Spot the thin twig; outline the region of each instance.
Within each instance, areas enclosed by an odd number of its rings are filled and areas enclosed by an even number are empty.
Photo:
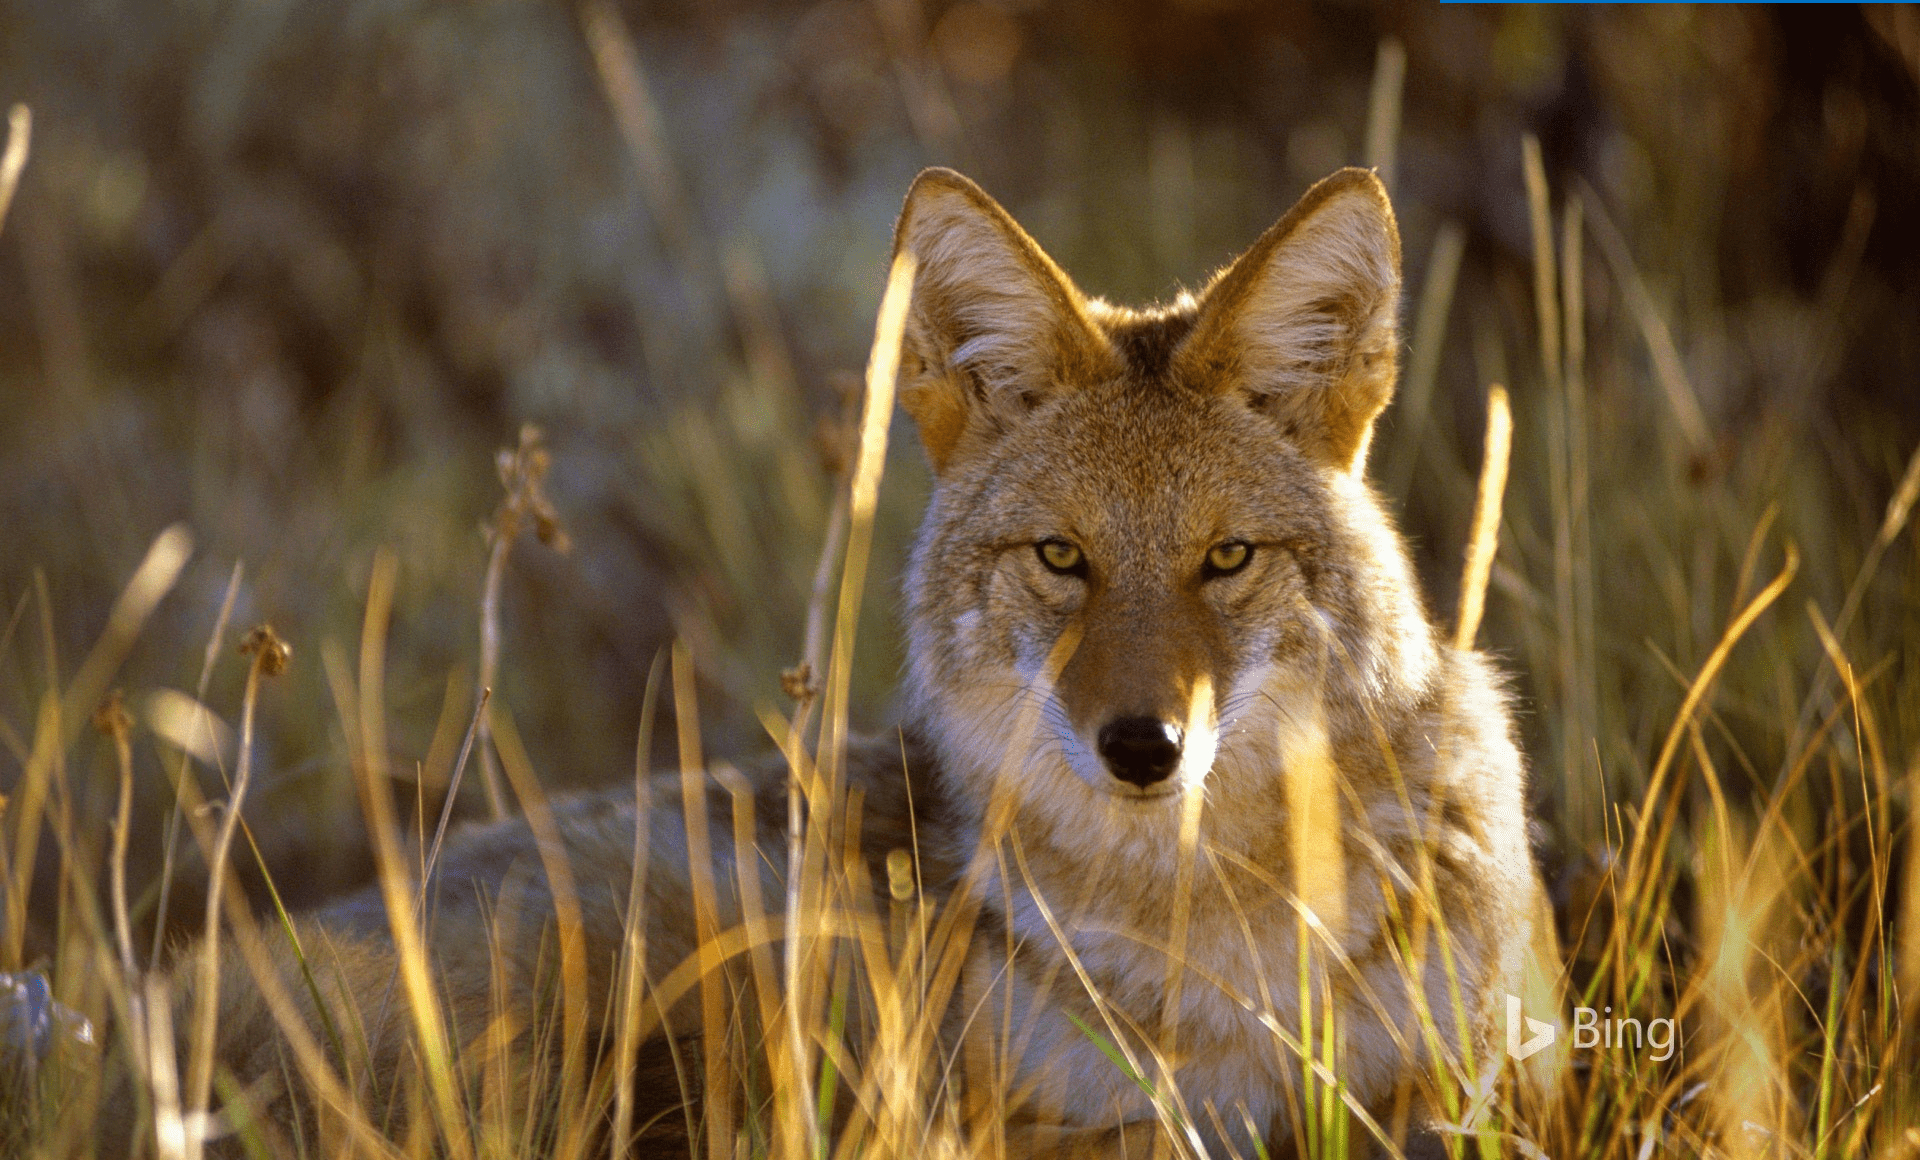
[[[149,962],[159,962],[163,948],[176,853],[183,812],[181,787],[189,772],[192,756],[188,747],[183,745],[173,778],[174,802],[167,824],[163,849],[159,895],[157,900],[153,939]],[[216,621],[203,655],[203,664],[196,687],[194,714],[188,735],[190,741],[197,730],[206,726],[210,716],[205,706],[212,673],[221,648],[243,575],[243,564],[236,560]],[[217,760],[220,751],[217,744],[214,751]]]
[[[132,996],[137,969],[133,954],[129,913],[126,900],[126,863],[131,814],[133,779],[129,735],[132,722],[124,707],[124,696],[117,688],[96,713],[94,719],[95,728],[113,742],[119,776],[117,804],[112,831],[112,849],[110,857],[110,894],[117,949],[120,957],[124,983]]]
[[[244,695],[235,777],[209,863],[209,881],[206,908],[206,929],[199,957],[194,1032],[184,1104],[188,1123],[197,1122],[207,1107],[211,1089],[219,981],[221,912],[228,857],[250,781],[254,718],[260,679],[284,672],[292,651],[266,624],[249,631],[240,649],[251,658]],[[198,1158],[205,1142],[201,1133],[189,1133],[186,1155]]]
[[[445,835],[449,827],[461,780],[492,694],[491,688],[483,686],[452,772],[429,852],[423,866],[419,894],[419,903],[424,914],[429,889],[435,871]]]
[[[505,494],[495,513],[493,525],[487,531],[490,551],[481,600],[479,695],[476,700],[477,740],[484,783],[492,816],[496,821],[510,815],[510,801],[492,744],[491,719],[484,706],[496,683],[500,649],[500,592],[508,558],[524,522],[531,520],[538,539],[561,554],[569,550],[570,543],[543,488],[551,463],[540,428],[530,422],[521,426],[517,448],[499,450],[495,461]]]

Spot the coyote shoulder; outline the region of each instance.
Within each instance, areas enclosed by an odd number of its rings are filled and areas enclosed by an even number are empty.
[[[1398,230],[1381,182],[1352,168],[1328,177],[1202,289],[1152,309],[1127,310],[1084,295],[1002,208],[960,174],[929,169],[909,191],[894,244],[917,258],[898,385],[936,478],[905,580],[906,688],[900,730],[849,753],[846,778],[866,796],[862,840],[875,856],[917,847],[925,892],[939,900],[966,886],[980,910],[945,1029],[981,1137],[1010,1154],[1148,1155],[1157,1137],[1218,1156],[1290,1153],[1304,1137],[1303,1051],[1344,1082],[1347,1102],[1389,1134],[1445,1105],[1443,1089],[1474,1095],[1497,1067],[1496,1013],[1523,965],[1536,888],[1509,709],[1488,662],[1445,641],[1424,608],[1403,544],[1364,475],[1369,438],[1396,380],[1401,273]],[[467,831],[454,840],[438,874],[430,948],[458,1043],[481,1034],[501,984],[530,1003],[553,986],[540,967],[552,942],[550,866],[556,836],[579,908],[594,1029],[608,1023],[640,814],[631,791],[557,803],[544,837],[520,820]],[[295,1008],[355,1002],[371,1075],[407,1052],[387,914],[370,893],[300,921],[308,954],[329,958],[316,987],[287,986]],[[785,905],[785,764],[754,780],[758,831],[739,831],[719,789],[705,829],[721,888],[709,922],[738,925],[756,892],[770,911]],[[693,954],[700,925],[678,779],[648,813],[646,969],[657,983]],[[223,1060],[242,1080],[277,1072],[271,1021],[237,965],[223,981]],[[263,1080],[253,1091],[282,1121],[305,1113]],[[735,870],[758,865],[757,892]]]

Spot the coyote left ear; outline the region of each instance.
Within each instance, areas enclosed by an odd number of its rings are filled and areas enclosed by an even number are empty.
[[[1274,226],[1213,282],[1204,295],[1194,330],[1182,344],[1177,365],[1191,383],[1241,394],[1250,405],[1280,423],[1302,449],[1342,471],[1362,471],[1373,422],[1391,397],[1397,368],[1397,304],[1400,288],[1400,250],[1397,226],[1383,186],[1373,172],[1349,167],[1319,182]]]
[[[1061,270],[996,202],[961,174],[938,168],[923,171],[910,188],[895,234],[895,252],[911,250],[918,262],[903,344],[900,383],[901,405],[915,420],[936,475],[993,440],[1050,395],[1099,372],[1111,357],[1106,341],[1087,316],[1084,299]]]

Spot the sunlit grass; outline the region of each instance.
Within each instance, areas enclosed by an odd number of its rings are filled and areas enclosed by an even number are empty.
[[[1516,651],[1545,746],[1532,759],[1554,845],[1550,886],[1567,955],[1546,993],[1623,1017],[1678,1019],[1684,1043],[1666,1062],[1627,1050],[1572,1050],[1541,1092],[1445,1038],[1451,1015],[1424,1010],[1407,1034],[1439,1062],[1428,1096],[1456,1125],[1441,1138],[1452,1155],[1901,1157],[1920,1154],[1920,873],[1912,817],[1920,801],[1914,620],[1895,613],[1915,589],[1909,520],[1920,481],[1920,452],[1884,481],[1893,497],[1864,545],[1827,526],[1838,485],[1827,464],[1785,435],[1763,432],[1734,464],[1700,466],[1712,440],[1666,319],[1590,195],[1564,195],[1557,224],[1537,147],[1525,163],[1535,262],[1534,323],[1539,370],[1514,376],[1511,498],[1475,521],[1457,634],[1473,641],[1489,576],[1485,639]],[[955,1060],[941,1035],[981,900],[967,890],[930,897],[910,857],[887,861],[884,883],[849,848],[858,813],[840,791],[885,439],[902,276],[896,271],[877,337],[856,449],[824,563],[812,572],[818,609],[792,715],[763,714],[795,789],[784,898],[765,898],[750,865],[729,885],[712,880],[706,809],[687,808],[698,953],[664,978],[646,978],[643,916],[631,913],[606,1011],[591,1009],[571,867],[556,840],[542,842],[556,903],[554,971],[530,1008],[513,1001],[503,966],[480,1019],[455,1019],[435,983],[422,910],[434,864],[425,836],[405,833],[392,799],[383,652],[398,584],[390,556],[375,563],[357,653],[318,644],[349,753],[398,953],[399,975],[373,1011],[348,1001],[285,916],[256,920],[223,876],[243,832],[237,811],[198,801],[187,765],[222,762],[219,744],[173,743],[184,827],[211,871],[204,940],[184,959],[136,953],[122,844],[132,818],[119,791],[108,847],[76,809],[81,729],[187,556],[184,532],[157,540],[79,669],[62,674],[44,586],[0,634],[0,648],[31,649],[37,620],[48,682],[16,747],[21,772],[0,809],[0,869],[7,917],[50,903],[51,953],[29,959],[20,920],[4,923],[0,970],[45,972],[60,1000],[113,1034],[92,1045],[61,1039],[34,1073],[14,1073],[0,1117],[0,1152],[66,1158],[95,1150],[101,1106],[117,1099],[141,1125],[135,1155],[450,1156],[599,1155],[647,1129],[625,1078],[646,1044],[674,1032],[672,1070],[698,1105],[670,1113],[700,1156],[987,1156],[1006,1149],[1009,1114],[1025,1097],[1004,1082],[1023,1029],[1003,1027],[983,1059]],[[1296,1063],[1295,1138],[1271,1146],[1329,1158],[1404,1139],[1406,1100],[1381,1120],[1346,1099],[1340,1010],[1324,1000],[1322,964],[1300,960],[1297,1023],[1273,1023],[1274,1051]],[[1377,473],[1401,494],[1477,457],[1426,418],[1459,257],[1459,233],[1440,230],[1419,299],[1408,387],[1418,422]],[[293,1090],[306,1114],[293,1126],[252,1119],[242,1086],[214,1065],[216,990],[258,987],[286,1049],[253,1096]],[[1164,1152],[1190,1155],[1196,1118],[1173,1079],[1180,1028],[1135,1029],[1096,996],[1103,1021],[1082,1027],[1120,1072],[1152,1093]],[[539,771],[481,678],[469,738],[537,834],[553,826]],[[655,674],[672,689],[685,802],[739,779],[701,750],[692,654],[681,648]],[[1397,922],[1395,952],[1410,975],[1450,967],[1450,937],[1429,881]],[[275,712],[256,650],[238,711],[229,806],[246,792],[257,712]],[[1584,253],[1595,238],[1626,310],[1591,332]],[[750,496],[757,466],[679,462],[698,495]],[[110,783],[129,784],[129,735],[159,720],[106,715]],[[1595,382],[1588,357],[1599,346],[1645,359],[1645,379]],[[1302,885],[1302,946],[1330,942],[1311,923],[1338,922],[1324,884]],[[1025,852],[1000,819],[981,858],[1023,874]],[[653,809],[650,714],[640,728],[635,805]],[[1610,446],[1622,397],[1649,408],[1631,445]],[[758,919],[723,928],[714,897],[736,887]],[[603,72],[626,76],[618,36],[607,24],[594,41]],[[33,889],[38,845],[51,836],[59,869],[51,891]],[[640,900],[653,853],[637,831],[629,896]],[[1185,863],[1198,865],[1196,797],[1179,834]],[[1328,867],[1314,827],[1301,826],[1301,865]],[[751,793],[734,794],[734,843],[752,832]],[[175,1008],[169,979],[195,974],[197,1007]],[[497,545],[482,604],[495,600],[511,534]],[[224,614],[207,653],[234,665]],[[1195,985],[1175,953],[1168,992]],[[492,639],[480,670],[513,664]],[[1488,456],[1508,459],[1490,426]],[[1373,150],[1391,159],[1390,128]]]

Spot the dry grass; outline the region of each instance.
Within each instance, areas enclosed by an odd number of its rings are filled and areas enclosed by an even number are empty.
[[[1535,261],[1533,370],[1512,374],[1512,488],[1483,485],[1457,631],[1473,640],[1488,575],[1487,633],[1527,672],[1555,915],[1568,957],[1557,984],[1572,1003],[1679,1024],[1684,1042],[1668,1061],[1630,1050],[1576,1050],[1547,1093],[1479,1085],[1488,1061],[1461,1060],[1436,1080],[1461,1129],[1445,1141],[1457,1156],[1920,1156],[1920,854],[1912,836],[1920,795],[1920,625],[1910,613],[1920,589],[1910,519],[1920,481],[1920,450],[1864,485],[1890,493],[1872,537],[1857,543],[1835,524],[1842,475],[1790,432],[1763,428],[1719,460],[1666,316],[1590,191],[1562,196],[1558,222],[1537,147],[1527,143],[1525,169]],[[162,976],[134,953],[125,880],[123,836],[144,822],[121,805],[107,852],[75,811],[79,733],[188,555],[183,531],[155,542],[81,666],[62,677],[44,585],[2,626],[0,650],[25,649],[37,621],[46,682],[29,725],[7,737],[23,771],[0,809],[4,915],[50,903],[51,951],[29,960],[19,921],[5,923],[0,970],[45,972],[58,999],[116,1035],[103,1046],[62,1040],[0,1110],[0,1150],[49,1158],[87,1155],[101,1093],[131,1076],[149,1133],[140,1155],[197,1158],[212,1134],[252,1155],[583,1156],[639,1126],[623,1075],[677,998],[695,996],[704,1048],[679,1062],[684,1083],[706,1093],[688,1136],[707,1158],[991,1155],[1005,1120],[1003,1090],[957,1097],[938,1033],[972,929],[975,898],[929,899],[905,859],[877,887],[848,846],[840,782],[882,470],[904,274],[895,270],[882,310],[852,464],[821,565],[792,716],[762,715],[816,823],[792,826],[786,898],[747,907],[778,919],[719,928],[702,810],[688,810],[700,952],[662,980],[643,977],[644,925],[631,915],[606,1051],[591,1050],[570,866],[553,860],[559,971],[543,1010],[497,1009],[485,1036],[452,1040],[420,935],[420,901],[434,861],[424,834],[406,834],[391,795],[384,648],[399,580],[387,556],[372,571],[356,665],[337,647],[322,654],[391,918],[417,1076],[360,1075],[349,1027],[308,1024],[264,955],[291,927],[254,919],[224,877],[241,824],[268,649],[252,653],[225,810],[197,801],[188,763],[220,764],[205,673],[172,753],[182,820],[211,871],[204,959],[172,966],[211,979],[222,932],[263,990],[289,1044],[282,1075],[325,1111],[321,1135],[290,1140],[244,1117],[233,1080],[213,1067],[209,1004],[192,1014],[190,1055],[176,1060]],[[1427,416],[1459,259],[1459,233],[1439,231],[1415,321],[1404,427],[1377,473],[1392,491],[1470,495],[1461,465],[1478,457]],[[1313,1000],[1302,963],[1301,1025],[1274,1027],[1275,1049],[1300,1062],[1300,1152],[1339,1157],[1395,1130],[1343,1102],[1337,1011]],[[731,505],[803,503],[754,493],[762,463],[713,458],[728,439],[683,416],[678,451],[657,447],[654,462],[689,493],[684,542],[735,547],[753,537],[725,534]],[[455,772],[472,746],[537,832],[551,824],[541,780],[483,677]],[[654,156],[644,82],[610,8],[588,6],[595,57],[636,153]],[[1115,1026],[1086,1028],[1157,1101],[1171,1155],[1190,1153],[1193,1115],[1164,1076],[1179,1028],[1162,1028],[1161,1055],[1139,1055]],[[727,772],[702,754],[689,652],[670,663],[684,787],[690,801]],[[1383,47],[1368,149],[1390,160],[1403,56]],[[117,803],[129,801],[129,722],[105,714]],[[1592,308],[1588,240],[1603,252],[1614,311]],[[682,204],[670,170],[655,156],[646,188],[669,211]],[[29,891],[43,834],[58,848],[52,891]],[[1412,969],[1448,942],[1412,922],[1405,948]],[[485,590],[494,601],[513,531],[502,517]],[[383,1122],[367,1094],[370,1081],[397,1085],[399,1116]],[[484,672],[502,665],[495,611],[483,610]],[[223,612],[205,666],[234,664]],[[647,775],[653,725],[650,688],[635,779]],[[1508,461],[1497,420],[1487,434],[1488,466]],[[633,897],[650,864],[639,826]],[[748,588],[756,576],[743,568],[720,582]]]

